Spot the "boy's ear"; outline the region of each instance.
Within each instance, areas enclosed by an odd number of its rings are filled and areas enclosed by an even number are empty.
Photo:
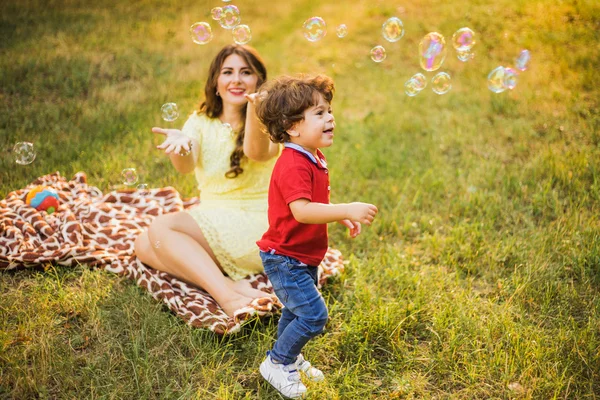
[[[297,137],[299,136],[299,132],[296,129],[296,124],[294,124],[291,128],[286,131],[291,137]]]

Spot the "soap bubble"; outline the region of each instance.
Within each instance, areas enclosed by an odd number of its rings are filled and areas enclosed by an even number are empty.
[[[457,58],[461,61],[465,62],[470,60],[474,58],[475,54],[475,53],[468,50],[466,51],[457,51]]]
[[[163,120],[170,122],[174,121],[178,118],[179,114],[178,109],[176,103],[175,103],[169,102],[171,103],[166,103],[161,107],[162,115]]]
[[[390,42],[395,42],[399,40],[403,37],[405,32],[402,21],[396,17],[391,17],[383,24],[382,29],[382,34],[384,38]]]
[[[347,34],[348,33],[348,29],[346,25],[344,24],[340,24],[336,29],[336,33],[339,38],[344,38]]]
[[[475,37],[475,33],[469,28],[465,27],[458,30],[453,34],[452,39],[452,43],[454,48],[458,51],[462,52],[471,50],[471,48],[476,44]]]
[[[527,50],[522,50],[519,55],[515,61],[515,65],[518,70],[523,71],[527,70],[531,57],[530,52]]]
[[[190,28],[189,32],[192,39],[194,43],[203,45],[209,43],[213,37],[212,30],[209,24],[205,22],[195,22]]]
[[[16,163],[22,165],[27,165],[32,163],[36,157],[36,153],[34,149],[34,145],[29,142],[19,142],[14,145],[13,150],[14,158]]]
[[[384,61],[386,57],[386,52],[384,47],[380,45],[373,47],[370,52],[371,58],[374,61],[378,63]]]
[[[412,78],[407,81],[406,81],[404,86],[405,88],[405,94],[411,97],[413,97],[417,95],[421,90],[417,87],[418,84],[415,79]]]
[[[427,71],[434,71],[440,68],[445,59],[447,51],[444,36],[436,32],[431,32],[426,34],[419,44],[419,48],[420,64],[423,69]]]
[[[222,8],[220,7],[214,7],[211,11],[211,13],[212,19],[217,21],[220,20],[222,13]]]
[[[488,89],[495,93],[499,93],[504,92],[506,88],[504,84],[504,79],[505,71],[504,67],[500,66],[490,72],[487,77],[488,81]]]
[[[239,10],[235,5],[227,5],[222,8],[221,17],[218,23],[225,29],[231,29],[240,24],[241,18]]]
[[[127,168],[122,170],[121,174],[123,183],[128,186],[131,186],[137,183],[138,179],[138,176],[136,171],[135,168]]]
[[[417,73],[410,78],[415,81],[416,87],[419,91],[423,90],[427,85],[427,80],[425,76],[421,73]]]
[[[324,20],[320,17],[311,17],[305,21],[303,25],[304,35],[307,40],[311,42],[315,42],[323,38],[326,34],[326,24]]]
[[[451,78],[449,74],[445,72],[440,72],[434,76],[431,81],[432,85],[432,90],[437,94],[441,95],[447,93],[451,88]]]
[[[139,195],[145,196],[149,194],[148,185],[144,183],[142,183],[137,186],[137,190]]]
[[[506,89],[510,89],[511,90],[515,88],[517,84],[518,76],[518,72],[514,69],[509,67],[505,67],[507,68],[504,68],[504,73],[503,84]]]
[[[232,33],[235,43],[242,45],[248,43],[252,38],[251,30],[250,29],[248,25],[238,25],[232,29]]]

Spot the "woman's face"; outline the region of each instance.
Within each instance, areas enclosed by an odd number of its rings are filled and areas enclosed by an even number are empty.
[[[224,104],[236,105],[243,106],[247,101],[243,94],[250,94],[255,92],[258,79],[258,77],[242,57],[235,53],[228,56],[224,61],[219,74],[217,82],[217,90]]]

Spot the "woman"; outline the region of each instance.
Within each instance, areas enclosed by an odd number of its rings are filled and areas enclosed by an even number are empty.
[[[280,148],[263,133],[254,112],[254,96],[250,96],[266,79],[266,69],[258,53],[249,46],[231,45],[223,48],[211,63],[205,89],[205,100],[186,122],[182,130],[153,128],[153,132],[165,136],[165,141],[157,147],[164,150],[179,173],[195,172],[201,194],[201,204],[186,211],[158,216],[147,230],[136,239],[135,252],[142,262],[205,290],[214,298],[229,316],[255,299],[269,295],[253,288],[242,277],[264,271],[255,243],[267,229],[267,197],[270,174]]]

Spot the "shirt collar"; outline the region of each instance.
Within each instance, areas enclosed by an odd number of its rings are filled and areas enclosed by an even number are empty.
[[[314,163],[318,166],[319,166],[319,164],[316,159],[314,155],[299,145],[291,142],[284,142],[284,147],[293,149],[300,152],[304,154]],[[321,165],[323,168],[327,168],[327,165],[323,157],[319,159]],[[321,153],[319,152],[321,151],[317,150],[317,154]]]

